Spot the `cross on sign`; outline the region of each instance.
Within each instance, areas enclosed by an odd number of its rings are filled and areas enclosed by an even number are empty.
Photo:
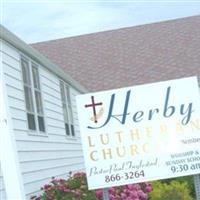
[[[92,103],[90,104],[86,104],[85,106],[86,108],[91,107],[93,108],[93,114],[95,121],[96,124],[97,122],[96,110],[96,106],[99,106],[103,104],[102,102],[96,103],[95,104],[94,97],[95,96],[91,96]]]

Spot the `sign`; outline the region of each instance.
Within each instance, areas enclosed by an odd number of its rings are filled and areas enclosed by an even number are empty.
[[[108,187],[141,182],[168,178],[200,173],[200,98],[198,84],[196,76],[187,78],[156,83],[125,88],[82,95],[77,95],[77,104],[81,134],[88,184],[90,189],[104,188]]]

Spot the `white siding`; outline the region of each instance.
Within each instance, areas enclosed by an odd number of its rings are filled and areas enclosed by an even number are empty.
[[[1,170],[1,164],[0,166],[0,200],[6,200],[6,194],[4,189],[3,176]]]
[[[3,65],[7,89],[9,106],[12,117],[13,127],[15,135],[20,164],[24,182],[27,198],[39,192],[41,186],[49,181],[52,176],[66,177],[67,173],[70,171],[75,171],[84,169],[82,151],[80,141],[80,137],[77,119],[77,114],[75,102],[75,96],[79,92],[71,88],[72,102],[74,115],[75,129],[77,137],[73,138],[67,138],[65,134],[64,122],[59,84],[59,78],[52,73],[48,71],[43,67],[39,68],[41,86],[42,92],[43,104],[45,116],[46,132],[47,132],[45,136],[28,133],[27,124],[24,94],[20,63],[20,54],[13,48],[6,44],[4,44],[3,53]]]

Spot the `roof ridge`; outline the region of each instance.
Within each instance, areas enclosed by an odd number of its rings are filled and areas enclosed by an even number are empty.
[[[96,32],[90,33],[79,35],[71,36],[67,37],[63,37],[55,39],[52,39],[44,41],[34,43],[30,43],[30,45],[36,45],[52,42],[68,39],[78,38],[82,37],[86,37],[86,36],[99,34],[112,32],[114,31],[118,31],[128,29],[141,27],[145,26],[149,26],[158,24],[167,23],[172,23],[172,22],[184,20],[193,18],[200,17],[200,15],[194,15],[192,16],[183,17],[172,19],[168,19],[163,21],[159,21],[151,23],[143,24],[132,26],[118,28],[109,30],[105,30]]]

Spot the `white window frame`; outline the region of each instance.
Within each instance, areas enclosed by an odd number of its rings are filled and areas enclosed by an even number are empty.
[[[27,123],[27,128],[30,134],[46,136],[47,135],[46,132],[47,127],[45,121],[44,107],[41,83],[40,78],[40,68],[38,64],[30,59],[23,55],[22,54],[20,60],[21,68],[22,80],[23,84],[24,96],[26,113]],[[31,94],[33,106],[33,111],[29,111],[27,108],[26,102],[25,87],[29,87],[31,90]],[[28,65],[28,69],[30,81],[30,85],[27,85],[24,81],[23,77],[22,60],[26,61]],[[35,88],[34,83],[33,71],[33,67],[36,67],[38,72],[38,76],[39,88]],[[38,109],[36,101],[36,94],[35,96],[36,91],[40,93],[41,103],[42,114],[40,113],[38,113]],[[34,129],[30,129],[29,124],[28,118],[28,114],[32,114],[34,116],[35,130]],[[41,131],[39,127],[39,124],[38,117],[42,117],[43,119],[43,121],[44,131]]]
[[[72,138],[76,138],[75,128],[74,124],[73,113],[72,105],[71,101],[70,86],[66,84],[63,80],[60,80],[60,89],[61,99],[63,111],[63,115],[64,123],[65,132],[66,136]],[[63,88],[64,90],[61,89],[62,86],[61,85],[63,85]]]

